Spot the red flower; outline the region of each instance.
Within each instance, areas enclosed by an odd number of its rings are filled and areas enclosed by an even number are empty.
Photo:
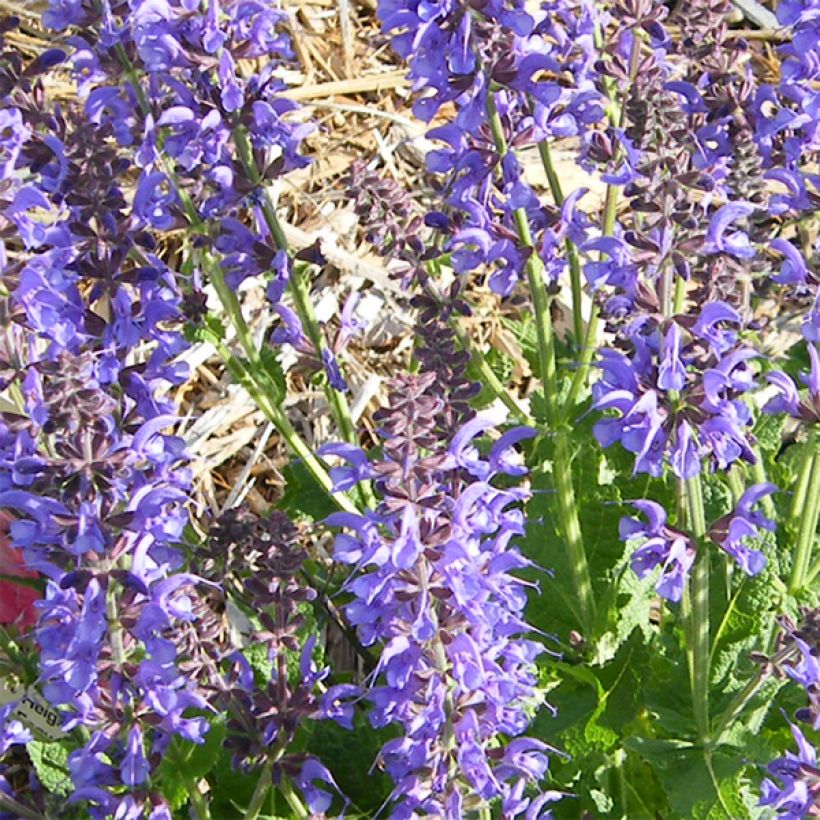
[[[37,622],[38,612],[34,605],[41,598],[41,594],[35,589],[6,580],[0,580],[0,625],[14,624],[23,629],[34,626]],[[39,574],[25,568],[23,557],[20,550],[12,546],[8,534],[9,525],[13,519],[6,513],[0,511],[0,575],[24,578],[36,578]]]

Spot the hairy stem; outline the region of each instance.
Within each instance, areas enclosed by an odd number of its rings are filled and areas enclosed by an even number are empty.
[[[687,654],[694,713],[699,735],[705,742],[709,733],[709,706],[710,628],[709,599],[710,562],[708,550],[703,542],[706,530],[701,481],[699,476],[686,480],[685,489],[688,528],[700,547],[690,577],[684,600],[684,609],[686,621]]]
[[[125,663],[126,657],[124,646],[124,629],[118,613],[118,599],[115,582],[109,577],[105,599],[106,613],[113,665],[118,669]],[[116,568],[116,562],[109,558],[104,562],[109,572]]]
[[[208,802],[203,796],[199,789],[199,784],[195,778],[188,778],[187,789],[192,807],[197,820],[211,820],[211,816]]]
[[[548,296],[543,279],[543,265],[535,250],[526,212],[522,207],[514,211],[516,229],[520,242],[531,251],[526,264],[526,271],[534,309],[538,344],[539,364],[547,424],[555,435],[555,457],[552,469],[557,492],[559,527],[568,549],[572,571],[574,591],[579,603],[581,625],[587,635],[591,634],[595,610],[588,565],[580,525],[572,478],[570,451],[566,428],[559,418],[558,405],[555,344]],[[509,151],[493,93],[488,91],[486,106],[489,125],[498,153],[503,158]]]
[[[10,812],[13,817],[25,818],[27,820],[43,820],[43,815],[39,812],[29,808],[3,792],[0,792],[0,808],[4,809]]]
[[[810,564],[820,513],[820,440],[814,430],[804,446],[800,477],[790,513],[790,520],[798,523],[798,534],[788,586],[789,593],[794,594],[803,588],[808,578]]]
[[[309,817],[311,813],[307,809],[288,778],[284,777],[278,787],[293,812],[294,810],[294,817],[300,818],[305,817]]]
[[[263,767],[258,780],[250,802],[245,812],[243,820],[256,820],[261,811],[272,784],[272,761],[267,761]]]

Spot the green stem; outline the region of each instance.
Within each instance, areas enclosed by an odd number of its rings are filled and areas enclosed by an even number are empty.
[[[820,572],[820,556],[814,563],[809,570],[806,576],[806,580],[805,582],[806,586],[810,586],[814,580]]]
[[[709,688],[710,644],[709,595],[709,553],[704,541],[706,527],[700,476],[686,480],[685,487],[688,529],[698,544],[698,553],[690,577],[684,601],[687,626],[687,655],[695,719],[700,737],[705,741],[709,733],[709,709],[708,702]]]
[[[252,148],[245,130],[241,125],[233,129],[234,140],[241,162],[252,183],[259,188],[262,195],[261,208],[265,222],[278,249],[289,252],[288,243],[269,195],[262,187],[262,179],[253,156]],[[319,361],[325,345],[320,325],[316,317],[311,299],[307,264],[294,263],[289,282],[289,288],[298,316]],[[334,419],[345,440],[354,445],[358,445],[358,437],[346,397],[326,380],[324,388]],[[368,482],[361,482],[357,488],[365,505],[375,506],[375,498]]]
[[[581,392],[585,386],[592,359],[596,349],[595,344],[599,322],[599,314],[597,306],[593,301],[590,315],[581,349],[577,368],[572,381],[566,403],[566,409],[568,413],[579,401]]]
[[[310,813],[296,792],[288,778],[283,777],[278,787],[290,807],[295,813],[295,818],[304,818],[309,817]]]
[[[790,515],[790,521],[799,521],[798,536],[788,586],[789,593],[793,595],[804,587],[809,573],[809,568],[820,515],[820,445],[816,432],[813,430],[803,452],[803,462],[797,488]]]
[[[535,250],[525,209],[520,207],[514,211],[514,219],[519,240],[530,251],[526,264],[528,282],[534,307],[540,370],[548,423],[554,429],[557,418],[557,391],[555,347],[549,302],[543,279],[543,265]],[[486,106],[489,125],[500,158],[505,157],[509,151],[493,92],[489,91],[487,95]]]
[[[767,678],[765,667],[761,667],[758,671],[735,696],[717,723],[708,739],[708,746],[713,747],[719,745],[727,730],[735,723],[738,716],[749,702],[753,698]],[[776,666],[781,662],[792,652],[792,648],[788,647],[775,655],[771,660],[770,665]]]
[[[553,464],[553,471],[558,505],[559,521],[566,543],[575,592],[579,602],[581,622],[587,634],[591,632],[595,616],[595,604],[587,559],[580,524],[572,479],[569,435],[565,428],[556,433],[555,450],[555,460]]]
[[[226,312],[235,329],[241,345],[249,361],[253,366],[254,374],[259,370],[260,360],[259,354],[254,343],[250,329],[245,320],[236,292],[229,287],[225,281],[223,272],[218,262],[209,255],[203,257],[203,266],[207,270],[209,277]]]
[[[112,656],[112,661],[117,669],[125,662],[125,655],[123,637],[123,627],[118,614],[116,592],[110,580],[106,594],[106,617],[108,622],[108,626]]]
[[[812,431],[803,447],[800,471],[790,507],[788,522],[793,525],[799,524],[803,516],[806,499],[806,495],[811,476],[814,456],[814,445],[816,434]]]
[[[768,479],[764,465],[762,453],[756,444],[752,448],[755,457],[755,461],[751,466],[751,472],[754,483],[767,483]],[[762,499],[761,504],[766,515],[772,518],[776,518],[776,510],[772,497],[767,495]]]
[[[579,365],[571,385],[566,406],[569,410],[576,404],[586,383],[590,366],[595,349],[594,345],[598,329],[599,317],[598,309],[593,301],[582,348],[580,352]],[[642,37],[639,32],[633,32],[629,63],[628,83],[623,92],[623,99],[617,113],[617,126],[622,129],[626,123],[626,98],[636,78],[639,64]],[[620,187],[610,182],[606,188],[602,229],[602,236],[612,236],[614,231]],[[610,90],[609,95],[614,101],[614,91]],[[621,152],[617,152],[616,161],[620,160]]]
[[[580,346],[585,339],[582,305],[582,280],[580,264],[576,246],[571,240],[567,238],[565,244],[570,276],[572,299],[573,331],[576,346]],[[553,162],[549,142],[545,140],[538,143],[538,150],[552,196],[557,207],[561,208],[565,200],[560,181]]]
[[[264,804],[272,783],[272,764],[269,760],[263,767],[250,802],[242,820],[256,820]]]
[[[734,811],[726,804],[725,799],[721,791],[719,782],[715,773],[712,760],[712,750],[708,746],[704,751],[704,758],[706,767],[710,777],[717,800],[724,812],[727,818],[732,818]]]
[[[26,820],[43,820],[43,815],[39,812],[29,808],[3,792],[0,792],[0,807],[12,813],[12,816],[22,818]]]
[[[555,433],[555,457],[552,467],[557,495],[559,525],[569,553],[575,595],[579,601],[581,625],[588,637],[593,627],[595,609],[587,559],[583,542],[573,484],[567,432],[562,422],[559,429],[555,347],[549,301],[543,279],[543,266],[535,250],[526,213],[522,207],[513,212],[520,243],[531,250],[526,265],[527,278],[533,302],[538,343],[539,365],[547,421],[549,428]],[[503,158],[509,151],[492,91],[487,94],[486,107],[489,126],[499,155]]]
[[[211,816],[208,803],[199,790],[199,786],[195,778],[192,777],[187,779],[187,789],[192,806],[197,820],[211,820]]]

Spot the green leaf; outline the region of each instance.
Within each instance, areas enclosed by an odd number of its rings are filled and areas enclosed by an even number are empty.
[[[263,373],[267,382],[271,384],[274,390],[274,399],[278,402],[286,395],[286,381],[284,372],[278,354],[273,347],[263,346],[260,352],[260,359]]]
[[[234,769],[232,763],[232,751],[227,748],[222,748],[218,762],[209,778],[212,787],[211,814],[214,819],[225,820],[232,818],[241,818],[252,797],[259,775],[256,771],[246,773],[239,769]]]
[[[223,719],[216,719],[211,723],[203,744],[195,744],[176,735],[168,746],[157,769],[157,776],[167,783],[186,783],[191,780],[200,780],[210,773],[219,759],[226,732],[226,728]]]
[[[276,506],[293,518],[306,518],[312,521],[322,520],[338,509],[327,494],[300,461],[291,461],[283,470],[283,475],[285,479],[285,491]]]
[[[273,667],[269,657],[269,648],[267,644],[261,643],[254,643],[242,649],[242,654],[248,662],[253,672],[257,685],[264,687],[270,681]]]
[[[515,337],[518,342],[521,352],[533,371],[537,373],[539,368],[537,334],[534,318],[531,313],[525,313],[522,319],[506,320],[502,323]]]
[[[775,459],[783,443],[783,431],[785,426],[786,416],[782,414],[774,415],[762,412],[757,419],[753,431],[754,436],[757,440],[759,448],[767,463]]]
[[[43,742],[34,740],[26,744],[26,749],[40,781],[46,790],[56,795],[67,796],[73,791],[73,787],[68,768],[68,762],[69,750],[63,743]]]

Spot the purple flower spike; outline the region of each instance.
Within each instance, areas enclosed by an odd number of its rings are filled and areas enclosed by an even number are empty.
[[[631,557],[630,562],[633,570],[641,580],[659,566],[663,569],[655,588],[662,597],[674,602],[680,601],[688,575],[696,556],[696,547],[686,534],[666,525],[666,513],[662,506],[652,501],[638,500],[630,503],[647,518],[647,524],[637,518],[627,517],[621,519],[619,527],[621,540],[628,541],[641,538],[644,542],[636,548]]]
[[[355,598],[345,609],[365,646],[381,646],[380,658],[365,696],[372,706],[370,721],[376,727],[399,724],[403,733],[383,746],[379,759],[396,784],[391,796],[392,816],[461,817],[467,794],[526,807],[520,784],[537,784],[547,771],[546,746],[521,738],[530,720],[521,708],[534,691],[534,661],[545,648],[524,636],[528,628],[523,618],[527,584],[512,573],[530,564],[510,542],[513,536],[524,532],[525,518],[517,504],[529,496],[522,488],[495,489],[490,482],[495,474],[520,475],[523,471],[511,457],[512,445],[536,434],[524,426],[506,432],[484,458],[471,442],[494,425],[487,417],[476,417],[462,424],[455,437],[440,428],[442,379],[432,371],[394,380],[387,407],[377,413],[384,439],[382,461],[372,464],[383,503],[367,517],[335,512],[326,522],[353,531],[337,535],[335,558],[356,568],[346,586]],[[498,735],[514,737],[503,757],[493,750]],[[458,719],[454,726],[448,716],[448,703]],[[445,343],[453,347],[452,332]],[[447,739],[454,731],[456,744]]]

